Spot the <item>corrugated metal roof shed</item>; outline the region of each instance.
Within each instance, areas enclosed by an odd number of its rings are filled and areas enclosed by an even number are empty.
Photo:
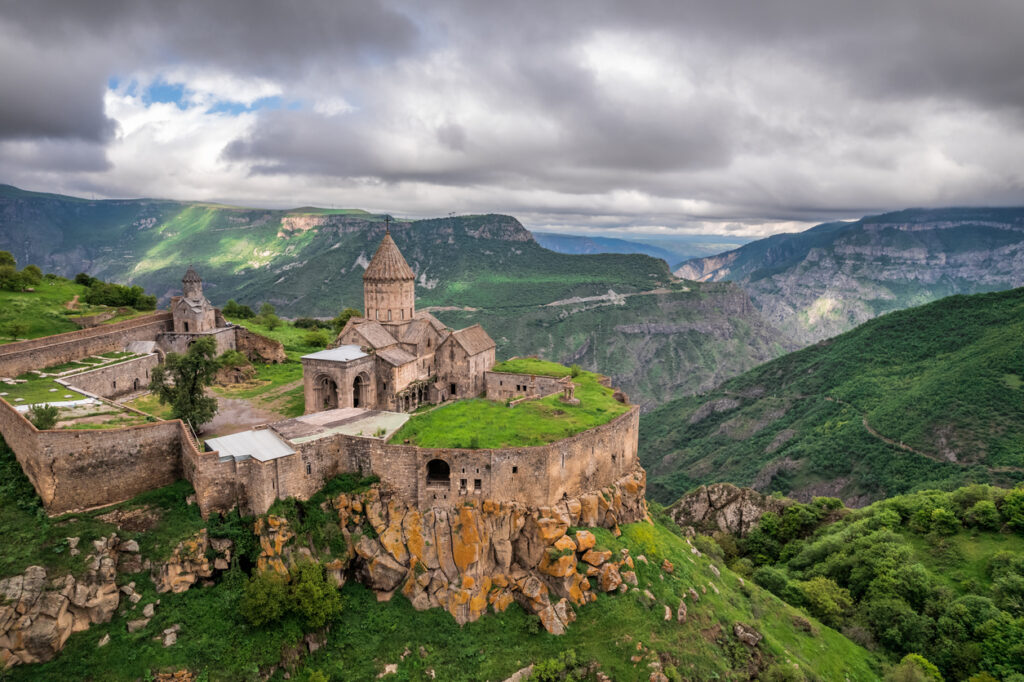
[[[241,432],[216,438],[211,438],[206,441],[207,446],[213,450],[218,451],[222,462],[232,458],[236,461],[241,461],[251,457],[261,461],[268,461],[296,453],[293,449],[273,431],[269,429],[260,429]]]

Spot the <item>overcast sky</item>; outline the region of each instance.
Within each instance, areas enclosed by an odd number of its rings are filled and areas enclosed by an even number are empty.
[[[532,228],[732,231],[759,234],[789,230],[824,220],[914,206],[1024,203],[1024,3],[1020,0],[678,0],[613,2],[601,0],[382,2],[375,0],[0,0],[0,181],[31,189],[104,197],[148,196],[278,207],[309,205],[358,207],[410,217],[473,212],[510,212]]]

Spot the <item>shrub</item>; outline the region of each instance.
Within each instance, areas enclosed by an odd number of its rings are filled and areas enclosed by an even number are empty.
[[[304,618],[308,627],[313,629],[322,627],[341,613],[342,604],[339,592],[326,579],[323,568],[319,563],[312,561],[300,561],[291,572],[292,584],[290,592],[293,609]]]
[[[913,652],[905,656],[898,665],[888,672],[885,678],[886,682],[944,682],[943,678],[936,666],[923,657]]]
[[[255,313],[249,306],[239,304],[233,299],[229,299],[222,309],[222,314],[228,317],[233,317],[243,319],[251,319],[255,317]]]
[[[361,316],[361,312],[357,309],[346,307],[348,308],[343,309],[341,313],[331,321],[331,325],[336,331],[340,332],[351,317],[357,317]]]
[[[37,429],[44,430],[52,429],[56,424],[58,420],[59,411],[56,406],[43,404],[38,404],[31,407],[28,413],[29,419]]]
[[[304,336],[304,343],[309,346],[318,347],[325,347],[330,343],[330,339],[327,333],[322,330],[317,329],[307,332]]]
[[[299,317],[292,322],[293,326],[302,329],[319,329],[321,325],[321,321],[317,319],[308,317]]]
[[[287,581],[285,577],[272,571],[264,571],[255,573],[245,587],[239,606],[241,614],[252,624],[258,626],[267,625],[279,621],[286,613],[289,599]]]
[[[0,266],[16,267],[16,260],[12,253],[8,251],[0,251]]]
[[[953,535],[961,529],[961,523],[953,512],[944,508],[932,509],[930,523],[932,531],[941,535]]]
[[[581,371],[581,367],[577,364],[570,364],[570,377],[574,378],[578,377]]]
[[[1016,488],[1005,495],[1001,503],[1000,511],[1003,518],[1010,527],[1019,532],[1024,532],[1024,489],[1020,488]]]
[[[997,530],[1001,524],[1000,516],[995,503],[990,500],[982,500],[975,503],[965,514],[964,520],[967,525],[983,530]]]
[[[802,594],[804,602],[810,612],[826,624],[836,628],[846,617],[853,607],[853,601],[849,591],[839,586],[829,578],[819,576],[806,581],[800,581],[795,584]]]
[[[724,561],[725,557],[725,553],[713,538],[705,535],[698,535],[693,538],[693,543],[696,548],[703,553],[720,561]]]
[[[807,679],[800,670],[790,665],[779,663],[775,663],[765,670],[757,679],[767,682],[803,682]]]

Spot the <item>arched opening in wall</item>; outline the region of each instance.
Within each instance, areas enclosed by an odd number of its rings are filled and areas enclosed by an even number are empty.
[[[322,410],[334,409],[338,407],[338,390],[336,382],[328,376],[322,375],[316,379],[315,392],[316,405]]]
[[[363,407],[366,402],[366,382],[362,374],[356,376],[353,382],[353,407]]]
[[[184,321],[184,330],[187,334],[190,330],[189,325],[189,322],[188,321]]]
[[[138,391],[140,386],[140,382],[139,378],[135,378],[133,382],[133,389],[134,391]]]
[[[438,459],[432,459],[427,464],[427,473],[426,482],[428,486],[450,487],[450,467],[446,461]]]

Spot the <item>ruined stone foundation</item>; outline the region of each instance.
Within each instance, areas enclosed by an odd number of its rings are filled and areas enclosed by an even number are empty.
[[[611,592],[624,583],[636,584],[632,558],[598,549],[594,535],[586,530],[569,533],[569,527],[602,527],[618,534],[618,524],[648,520],[645,498],[646,473],[639,467],[608,487],[565,499],[553,507],[530,507],[516,503],[471,500],[450,508],[434,507],[423,512],[376,485],[365,493],[341,494],[326,503],[335,511],[348,548],[347,556],[324,563],[338,586],[350,575],[377,592],[379,600],[388,600],[399,590],[419,610],[444,607],[460,624],[476,620],[488,610],[503,611],[514,601],[538,617],[549,632],[560,635],[575,618],[574,608],[596,600],[596,590]],[[317,548],[298,546],[285,518],[271,516],[257,520],[256,529],[262,548],[258,569],[283,572],[302,556],[317,558]]]

